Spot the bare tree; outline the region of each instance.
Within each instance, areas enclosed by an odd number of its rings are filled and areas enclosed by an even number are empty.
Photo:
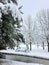
[[[31,16],[28,16],[27,20],[24,21],[25,23],[24,22],[22,27],[22,31],[25,37],[26,45],[27,45],[27,49],[29,49],[30,48],[30,50],[32,50],[32,47],[31,47],[33,42],[33,21],[32,21],[32,17]],[[28,46],[29,43],[29,46]],[[30,46],[30,47],[29,47]]]
[[[49,50],[49,10],[48,9],[46,10],[43,9],[42,11],[37,14],[37,20],[40,24],[42,28],[42,30],[44,33],[44,37],[46,40],[48,44],[48,52]],[[43,48],[44,48],[44,47],[43,46]]]

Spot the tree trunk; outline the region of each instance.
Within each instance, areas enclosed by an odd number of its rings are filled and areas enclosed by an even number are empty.
[[[44,49],[44,41],[43,43],[43,51]]]
[[[30,52],[32,49],[32,45],[31,47],[32,43],[30,41]]]
[[[28,44],[26,44],[27,50],[29,50],[29,48]]]
[[[17,40],[17,49],[19,49],[19,42]]]
[[[48,53],[49,51],[49,42],[48,44]]]

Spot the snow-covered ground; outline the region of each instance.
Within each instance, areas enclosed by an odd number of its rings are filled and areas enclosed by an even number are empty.
[[[15,61],[8,60],[2,59],[0,59],[0,65],[44,65],[42,64],[32,63],[28,63]]]
[[[4,53],[15,54],[25,55],[29,56],[33,56],[43,58],[49,59],[49,51],[48,53],[47,48],[46,46],[44,51],[41,46],[38,48],[36,47],[38,46],[33,45],[32,47],[32,51],[25,52],[19,51],[19,52],[15,50],[9,50],[11,49],[5,50],[0,50],[0,52]],[[23,50],[23,49],[24,48],[20,49]]]
[[[16,50],[16,47],[15,50],[7,49],[9,50],[0,50],[0,53],[10,54],[6,56],[8,60],[9,59],[12,60],[10,59],[15,60],[19,60],[17,61],[21,60],[20,61],[30,62],[28,63],[19,62],[19,64],[17,63],[17,65],[21,64],[19,65],[28,65],[26,64],[31,65],[40,65],[40,64],[49,65],[49,60],[44,60],[45,59],[49,59],[49,52],[47,51],[47,47],[46,45],[44,51],[42,47],[43,46],[39,46],[37,49],[37,45],[32,45],[32,51],[26,51],[28,52],[23,51],[27,48],[26,47],[25,45],[22,45],[20,49]],[[42,61],[42,59],[33,58],[33,57],[44,58]],[[32,63],[30,63],[31,60]],[[21,56],[16,56],[19,55]],[[22,57],[25,56],[27,57]],[[36,64],[34,64],[35,62]],[[39,64],[37,64],[38,62]],[[6,63],[5,65],[7,65]],[[19,50],[19,51],[18,52],[18,50]],[[10,58],[11,57],[13,58]],[[29,57],[29,58],[28,59],[28,57]],[[4,65],[4,64],[3,63],[3,65]],[[10,64],[9,63],[9,65],[10,65]],[[13,63],[13,65],[14,65],[14,64]]]

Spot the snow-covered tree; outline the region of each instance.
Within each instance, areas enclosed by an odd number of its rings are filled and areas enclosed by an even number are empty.
[[[33,41],[33,28],[34,24],[32,20],[32,17],[29,15],[27,19],[25,19],[22,27],[22,33],[24,34],[25,40],[27,47],[28,50],[29,48],[28,43],[30,46],[30,50],[32,50],[32,46],[31,48]]]
[[[46,40],[48,44],[48,52],[49,50],[49,9],[45,10],[47,9],[43,10],[37,14],[37,19],[36,19],[38,22],[38,24],[39,22],[42,29],[45,41]]]
[[[21,27],[22,17],[21,16],[20,10],[19,10],[20,8],[18,8],[17,1],[16,0],[0,0],[0,49],[6,49],[6,48],[8,46],[9,48],[14,48],[15,45],[17,44],[14,42],[15,39],[18,42],[20,41],[20,42],[24,42],[24,38],[23,38],[23,35],[21,34],[21,32],[20,32],[20,27]],[[15,4],[16,3],[16,4]],[[17,43],[18,44],[18,43]]]

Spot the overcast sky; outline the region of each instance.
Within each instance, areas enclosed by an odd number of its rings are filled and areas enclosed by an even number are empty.
[[[35,16],[35,14],[39,11],[44,8],[45,10],[45,8],[49,8],[49,0],[18,0],[20,5],[23,5],[23,8],[22,9],[24,13],[23,16],[26,16],[30,14],[33,16]]]

